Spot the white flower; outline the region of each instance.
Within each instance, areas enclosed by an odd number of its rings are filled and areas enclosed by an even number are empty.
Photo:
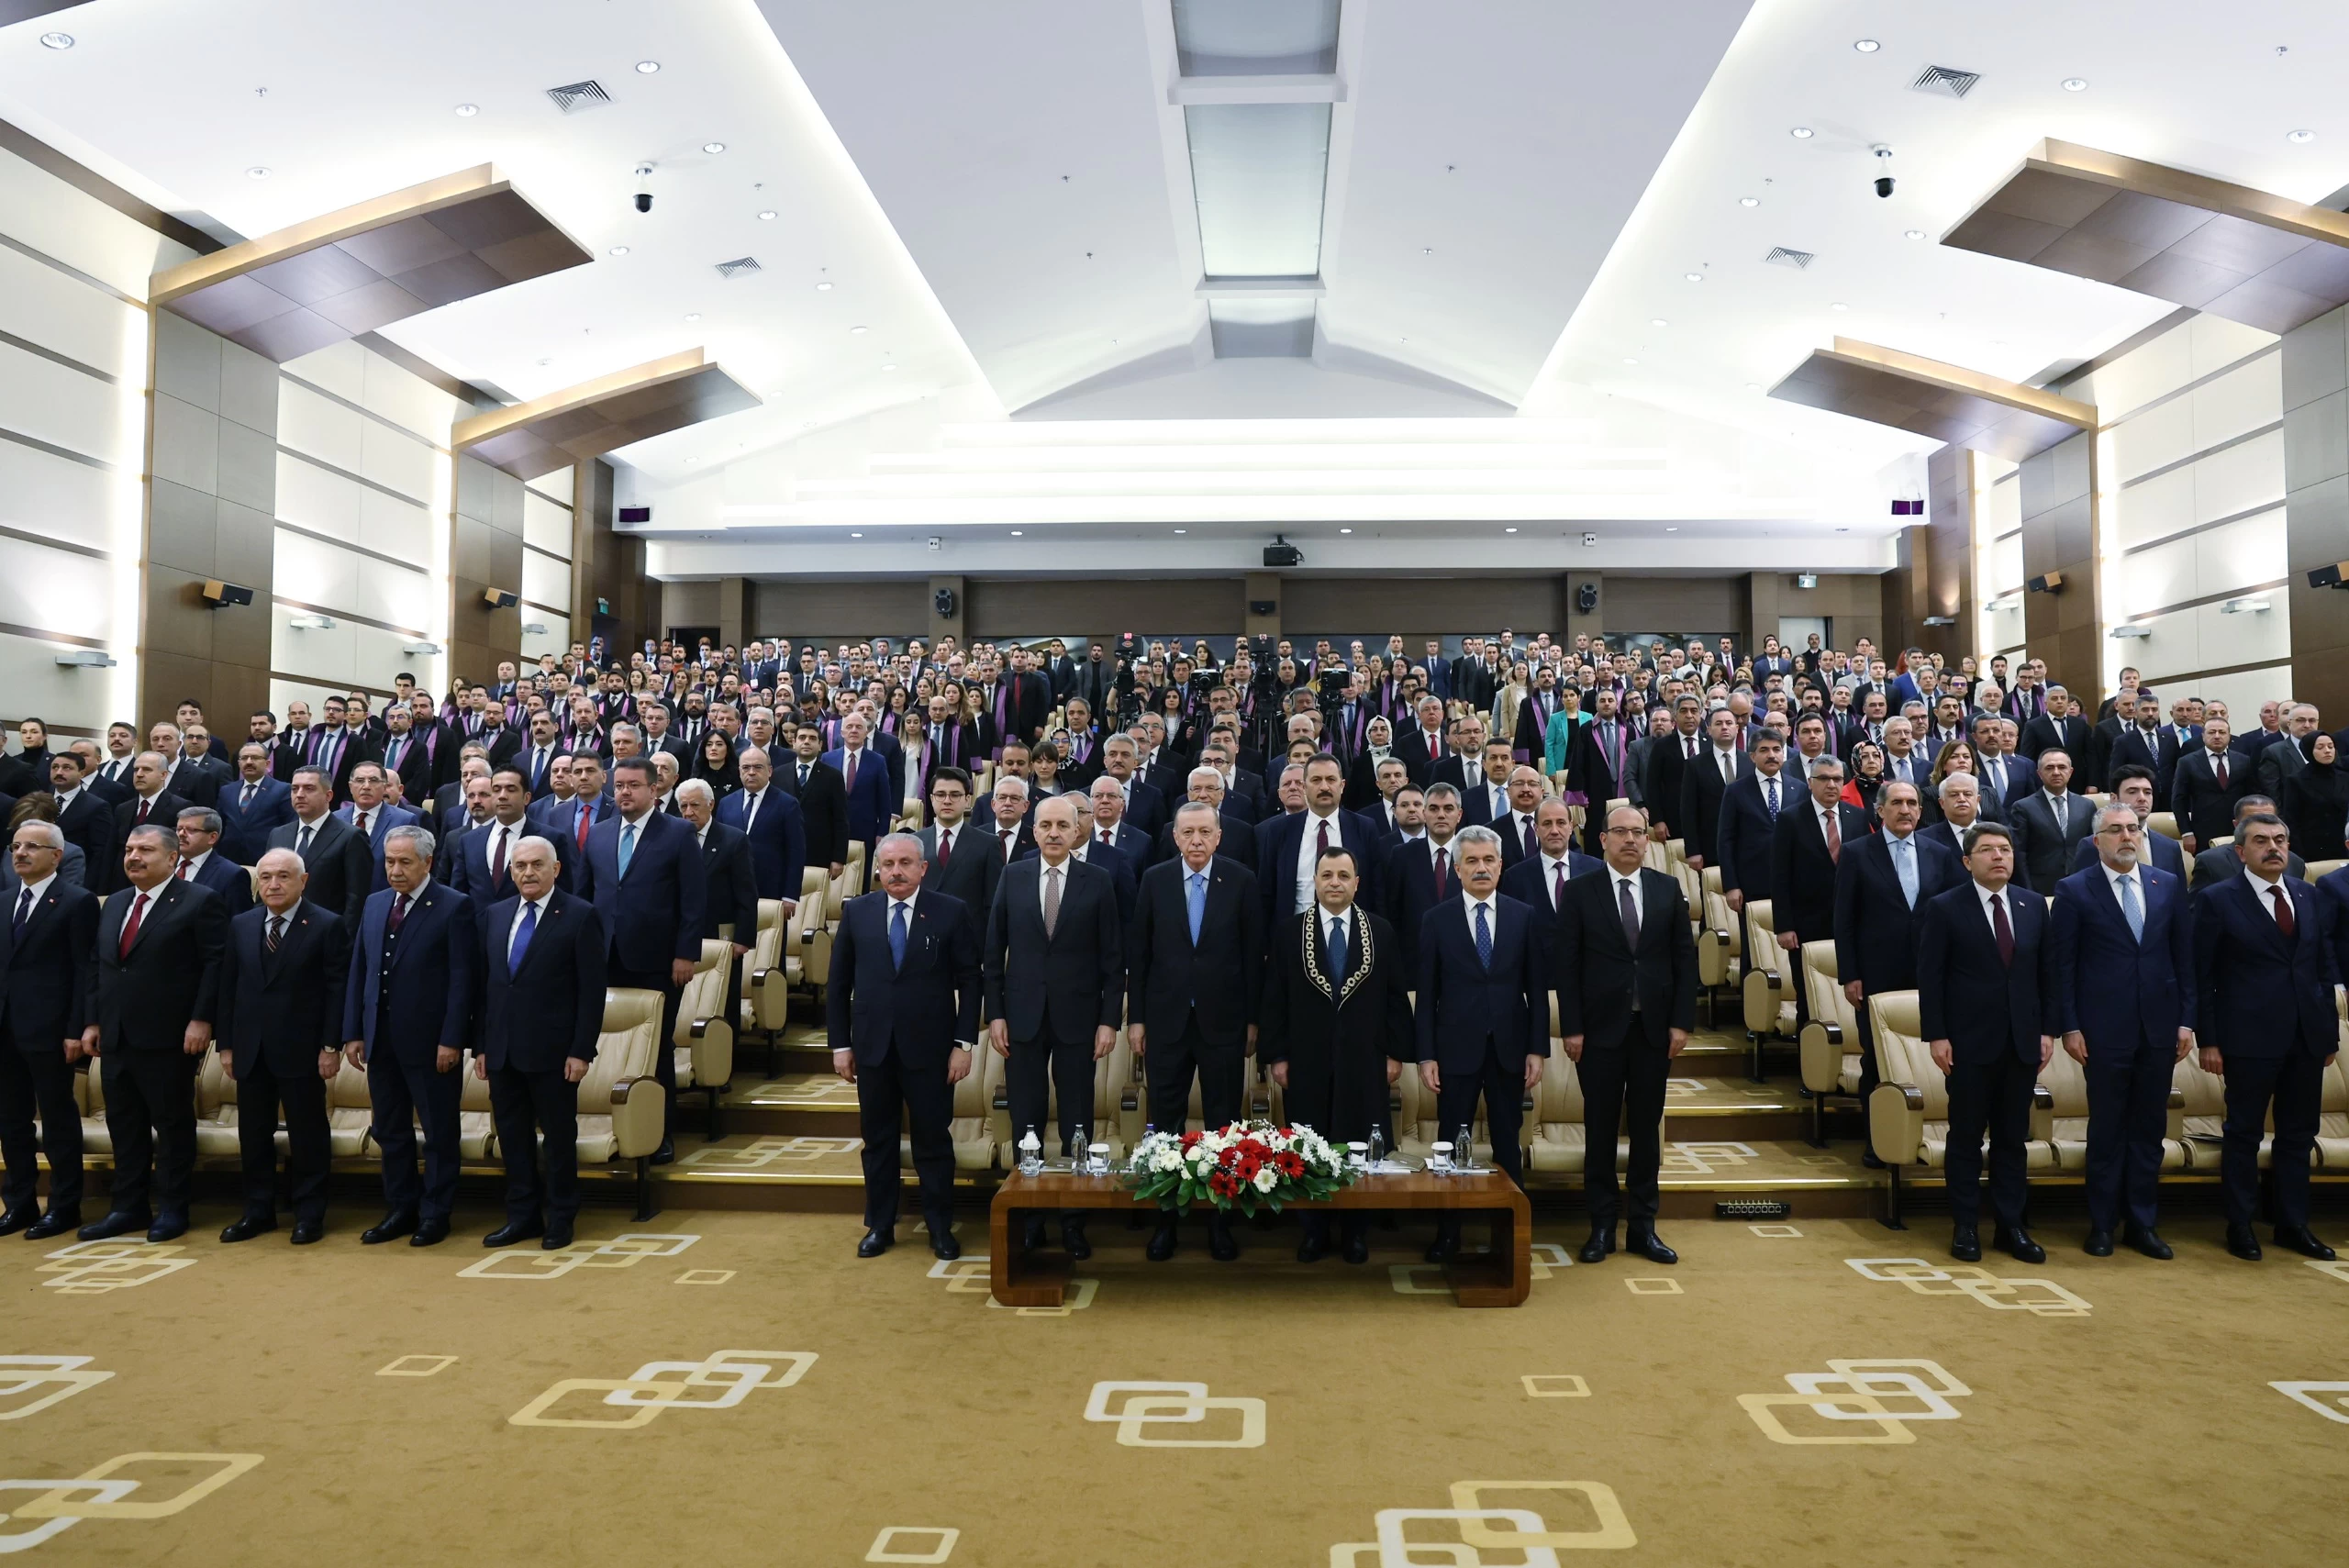
[[[1271,1193],[1280,1179],[1277,1172],[1269,1164],[1259,1170],[1252,1184],[1261,1193]]]

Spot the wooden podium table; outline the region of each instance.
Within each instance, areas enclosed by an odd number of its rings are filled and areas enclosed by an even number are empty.
[[[1283,1212],[1349,1210],[1475,1211],[1488,1215],[1491,1228],[1490,1251],[1477,1256],[1464,1252],[1445,1265],[1447,1279],[1459,1307],[1517,1307],[1528,1297],[1531,1284],[1530,1207],[1525,1195],[1504,1173],[1493,1171],[1464,1176],[1433,1176],[1421,1173],[1363,1177],[1322,1202],[1287,1204]],[[1014,1173],[998,1187],[992,1203],[990,1220],[991,1295],[996,1302],[1011,1307],[1062,1306],[1070,1262],[1063,1252],[1026,1252],[1019,1243],[1021,1218],[1030,1213],[1083,1210],[1155,1212],[1154,1206],[1140,1206],[1119,1176],[1081,1177],[1061,1171],[1030,1177]]]

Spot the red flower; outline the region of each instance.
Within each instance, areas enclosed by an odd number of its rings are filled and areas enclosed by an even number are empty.
[[[1226,1171],[1217,1170],[1209,1174],[1208,1181],[1209,1189],[1218,1195],[1229,1198],[1237,1195],[1241,1184]]]
[[[1293,1152],[1283,1152],[1275,1161],[1275,1167],[1283,1176],[1293,1179],[1303,1176],[1306,1168],[1303,1161]]]
[[[1198,1142],[1203,1135],[1197,1131],[1186,1131],[1181,1135],[1181,1147],[1186,1151]]]

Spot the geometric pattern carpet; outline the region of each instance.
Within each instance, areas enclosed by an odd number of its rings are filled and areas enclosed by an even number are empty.
[[[645,1224],[591,1207],[567,1252],[479,1248],[493,1214],[468,1210],[448,1245],[360,1249],[351,1208],[321,1246],[218,1245],[204,1229],[170,1246],[0,1242],[0,1552],[30,1563],[933,1563],[991,1565],[1551,1564],[1588,1551],[1670,1564],[2337,1562],[2349,1453],[2349,1265],[2227,1258],[2215,1217],[2181,1215],[2165,1227],[2177,1261],[2082,1257],[2076,1221],[2045,1227],[2046,1265],[1953,1263],[1939,1216],[1896,1233],[1868,1220],[1668,1223],[1681,1265],[1570,1263],[1580,1220],[1537,1220],[1533,1295],[1517,1310],[1459,1310],[1419,1256],[1425,1228],[1374,1231],[1371,1265],[1293,1262],[1294,1225],[1242,1229],[1240,1262],[1214,1264],[1197,1228],[1171,1264],[1144,1262],[1141,1232],[1102,1216],[1067,1307],[1018,1312],[988,1301],[984,1218],[962,1218],[963,1261],[934,1264],[912,1223],[883,1260],[857,1261],[851,1217],[672,1209]]]

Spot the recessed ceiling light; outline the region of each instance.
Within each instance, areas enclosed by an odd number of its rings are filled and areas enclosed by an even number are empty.
[[[1753,383],[1747,383],[1744,389],[1750,392],[1759,392],[1763,390],[1761,384]]]
[[[1739,205],[1744,207],[1752,208],[1759,206],[1759,197],[1748,195],[1739,198]]]
[[[2086,79],[2077,77],[2071,77],[2063,80],[2060,84],[2065,91],[2076,93],[2085,91],[2089,84]]]
[[[2288,132],[2287,140],[2294,144],[2306,144],[2315,139],[2317,134],[2313,129],[2300,128]]]
[[[852,335],[862,335],[867,331],[867,327],[861,325],[853,325],[848,329]]]
[[[472,117],[479,114],[479,106],[470,103],[455,106],[454,112],[459,117]]]
[[[265,179],[271,176],[272,171],[268,166],[251,166],[246,172],[248,177],[254,179]]]
[[[637,72],[649,75],[659,72],[662,68],[659,61],[646,59],[636,63],[635,69]]]
[[[1912,228],[1905,231],[1905,237],[1911,240],[1922,240],[1927,237],[1926,232],[1920,229]]]
[[[1840,312],[1847,311],[1849,307],[1845,302],[1831,302],[1830,310]]]
[[[852,531],[850,535],[851,539],[861,539],[865,536],[860,531]]]
[[[1515,534],[1520,530],[1515,527],[1508,527],[1503,530],[1508,534]]]
[[[1350,528],[1341,528],[1338,530],[1341,535],[1351,535],[1353,530]]]
[[[683,318],[689,323],[697,322],[702,318],[700,313],[686,313]]]
[[[1024,530],[1013,529],[1010,532],[1011,537],[1024,537]]]
[[[828,292],[833,289],[833,284],[829,280],[817,283],[815,287],[818,292]]]
[[[696,465],[699,460],[696,457],[688,457],[685,459],[685,465]]]
[[[710,141],[703,144],[702,150],[708,154],[718,154],[726,150],[726,144],[719,141]]]
[[[1667,526],[1664,530],[1664,532],[1671,533],[1679,531],[1677,526]]]
[[[43,47],[55,50],[71,50],[76,41],[72,35],[60,31],[52,31],[41,34],[39,40]]]
[[[610,256],[615,258],[623,257],[630,253],[630,247],[624,245],[618,245],[610,248],[607,253]]]
[[[1814,132],[1809,127],[1798,126],[1791,128],[1790,133],[1797,139],[1807,139],[1813,137]]]
[[[893,363],[885,363],[880,367],[883,372],[889,373],[896,371],[898,367]]]
[[[1872,39],[1862,39],[1855,41],[1853,46],[1856,51],[1864,53],[1873,53],[1878,51],[1882,46],[1879,41]]]
[[[1694,284],[1698,284],[1705,280],[1702,272],[1691,272],[1684,274],[1685,281]]]
[[[776,210],[771,209],[761,210],[757,215],[760,220],[766,221],[772,221],[779,216]]]
[[[1173,532],[1177,535],[1183,535],[1187,533],[1187,529],[1179,528],[1174,529]]]
[[[1650,325],[1653,328],[1668,328],[1668,319],[1658,317],[1651,318]]]

